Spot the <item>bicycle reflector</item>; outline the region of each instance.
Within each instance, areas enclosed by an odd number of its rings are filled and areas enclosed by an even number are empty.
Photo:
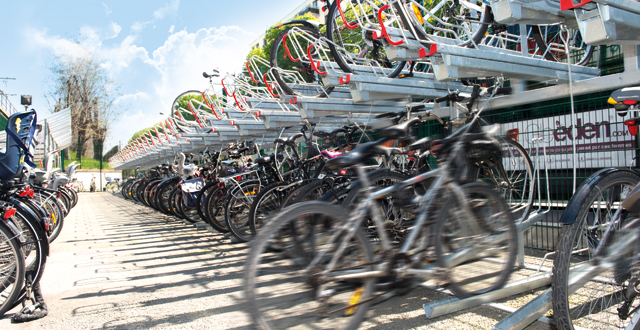
[[[26,186],[24,191],[22,191],[19,195],[20,197],[24,197],[28,196],[29,197],[33,197],[34,195],[34,190],[33,190],[28,186]]]
[[[237,176],[236,179],[237,181],[241,181],[242,180],[242,176]]]
[[[636,124],[636,120],[632,119],[633,120],[628,120],[624,121],[624,123],[628,128],[629,132],[632,136],[636,136],[638,132],[638,125]]]
[[[412,8],[416,17],[420,23],[420,24],[424,24],[424,19],[421,13],[419,8],[413,2],[412,4]]]
[[[518,141],[519,129],[517,128],[512,129],[508,130],[506,136],[516,141]]]
[[[347,170],[345,169],[341,169],[340,172],[341,175],[346,175],[347,174]]]
[[[16,209],[14,208],[7,208],[3,216],[4,219],[7,219],[11,217],[16,214]]]

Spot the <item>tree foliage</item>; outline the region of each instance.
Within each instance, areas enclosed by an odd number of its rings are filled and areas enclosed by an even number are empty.
[[[268,62],[272,46],[279,34],[289,26],[278,27],[284,22],[278,22],[265,30],[264,45],[261,47],[255,47],[247,54],[246,59],[249,60],[252,56],[256,55],[264,59]],[[256,80],[262,81],[261,75],[265,74],[270,69],[268,66],[260,64],[259,67],[260,72],[251,72]],[[283,69],[289,70],[294,69],[295,63],[287,59],[283,61],[279,61],[279,66]],[[310,13],[305,13],[304,15],[300,15],[294,18],[294,20],[305,20],[316,21],[315,17]],[[243,72],[247,72],[246,67],[242,67]],[[293,45],[288,44],[290,48]],[[260,77],[257,76],[259,73]]]

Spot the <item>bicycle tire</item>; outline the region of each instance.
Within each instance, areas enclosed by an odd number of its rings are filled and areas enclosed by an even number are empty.
[[[613,210],[612,206],[617,205],[640,181],[640,176],[636,171],[625,169],[603,169],[593,175],[584,182],[569,201],[560,221],[563,225],[558,239],[556,256],[553,265],[552,299],[554,319],[559,330],[574,329],[574,325],[591,328],[593,318],[601,313],[608,314],[606,320],[619,321],[618,312],[615,305],[604,308],[604,304],[620,299],[620,292],[617,276],[617,267],[608,277],[601,273],[597,276],[603,280],[588,282],[576,289],[575,295],[569,289],[570,267],[583,262],[588,263],[591,259],[591,251],[601,243],[598,228],[606,227]],[[581,315],[584,310],[581,306],[591,307],[600,304],[599,313]],[[623,322],[617,324],[609,325],[598,323],[598,329],[620,328]],[[585,238],[588,243],[584,252],[578,251],[586,245],[576,240]],[[599,213],[605,215],[604,222],[597,222]],[[602,297],[594,295],[600,292],[604,293]],[[588,313],[597,310],[589,308]],[[589,299],[584,301],[585,293]],[[607,208],[601,212],[602,207]],[[591,293],[587,291],[593,289]]]
[[[321,34],[317,30],[302,26],[290,26],[281,31],[275,39],[270,50],[270,64],[272,68],[279,68],[277,60],[285,53],[280,53],[280,46],[286,35],[294,28],[299,29],[311,34],[316,38],[320,38]],[[294,95],[308,97],[327,97],[334,90],[334,86],[323,87],[318,93],[317,88],[315,93],[312,88],[309,93],[303,93],[296,91],[288,85],[277,70],[271,70],[272,73],[276,81],[283,91],[288,95]],[[287,62],[291,60],[287,58]],[[264,77],[260,77],[259,79]]]
[[[494,22],[491,6],[486,3],[482,2],[483,11],[477,24],[478,28],[473,31],[471,37],[469,40],[458,43],[455,38],[447,38],[455,41],[452,44],[463,47],[475,47],[475,45],[479,44],[485,36],[489,26]],[[414,28],[420,35],[421,39],[426,41],[433,40],[427,33],[422,25],[414,15],[410,15],[413,13],[413,9],[409,8],[405,11],[409,13],[409,17],[404,17],[404,11],[399,11],[401,12],[400,16],[403,17],[403,21],[409,20]],[[456,6],[460,8],[464,6]]]
[[[13,199],[10,205],[17,208],[16,214],[9,219],[22,231],[25,241],[21,245],[25,261],[25,271],[31,273],[31,284],[38,283],[43,275],[49,251],[49,243],[46,237],[46,234],[35,214],[24,208],[31,206],[27,204]],[[12,308],[18,306],[27,296],[26,285],[20,291],[14,303]],[[27,254],[25,246],[32,245]]]
[[[158,193],[156,197],[157,199],[157,204],[161,212],[168,215],[173,215],[172,205],[171,204],[171,200],[173,192],[177,189],[177,180],[179,179],[174,178],[161,183],[161,187],[158,187]]]
[[[545,52],[542,50],[546,50],[548,47],[546,40],[542,37],[542,33],[539,26],[534,25],[531,32],[537,45],[539,49],[544,52],[544,57],[547,60],[557,62],[562,62],[562,59],[556,56],[554,52],[550,51]],[[584,54],[580,58],[575,64],[581,66],[587,65],[591,58],[595,49],[595,47],[591,45],[586,45]],[[579,33],[579,31],[576,32]]]
[[[513,215],[505,201],[491,186],[478,182],[473,182],[461,186],[469,206],[469,213],[464,212],[458,202],[458,197],[450,193],[441,210],[436,227],[436,253],[438,266],[446,270],[443,276],[448,283],[448,288],[460,299],[492,291],[503,287],[506,283],[514,269],[517,251],[517,232]],[[475,241],[486,242],[491,237],[499,237],[505,234],[509,236],[503,239],[507,244],[498,248],[491,246],[491,252],[495,254],[490,258],[469,259],[453,266],[448,263],[447,256],[456,255],[463,251],[467,253],[483,250]],[[479,233],[473,232],[472,220],[476,225],[476,229],[486,229],[486,233]],[[466,237],[454,237],[458,233],[464,234],[470,230],[471,234]],[[503,260],[495,261],[497,252],[502,252]],[[458,225],[461,219],[465,219],[467,214],[473,215],[474,219],[467,218]],[[497,273],[495,277],[490,276]],[[456,215],[451,214],[457,211]]]
[[[190,94],[195,95],[202,96],[202,92],[197,90],[188,90],[178,95],[174,100],[171,107],[170,114],[171,118],[176,122],[181,122],[183,121],[182,116],[177,113],[178,111],[176,108],[180,99],[185,96]],[[179,125],[178,125],[176,125],[176,129],[180,132],[186,133],[185,132]]]
[[[288,195],[297,186],[291,187],[287,187],[287,189],[283,191],[283,187],[290,185],[292,183],[285,181],[275,182],[261,189],[254,199],[249,212],[249,232],[246,234],[250,237],[254,237],[260,228],[261,228],[267,223],[269,218],[282,209],[282,205]],[[270,212],[266,214],[265,212]]]
[[[6,223],[0,221],[0,253],[2,256],[0,259],[0,269],[10,269],[8,272],[0,273],[0,299],[4,298],[6,300],[0,302],[0,318],[12,307],[24,284],[25,274],[25,261],[18,237]]]
[[[205,204],[207,197],[212,191],[218,187],[218,182],[211,182],[206,184],[198,193],[196,199],[197,210],[200,217],[202,219],[207,223],[213,227],[212,221],[206,216]]]
[[[342,42],[335,40],[334,32],[339,28],[334,23],[333,19],[342,16],[338,9],[337,5],[340,1],[333,1],[330,6],[326,18],[326,36],[331,42],[327,43],[332,57],[341,70],[346,73],[353,74],[355,73],[348,64],[335,46],[334,43],[340,44]],[[406,65],[407,61],[399,61],[391,72],[385,76],[388,78],[395,78],[402,72]]]
[[[369,278],[339,282],[327,280],[324,284],[328,288],[340,288],[339,297],[326,297],[327,303],[336,303],[335,310],[361,302],[350,314],[328,312],[327,316],[336,318],[330,320],[320,318],[315,312],[315,292],[318,284],[312,280],[328,260],[324,259],[313,268],[317,271],[309,277],[304,270],[314,255],[314,251],[321,251],[326,240],[322,240],[322,235],[331,235],[330,231],[342,222],[347,211],[340,206],[321,202],[313,201],[293,205],[285,209],[267,224],[252,243],[245,268],[245,295],[254,324],[264,330],[287,328],[294,325],[307,324],[316,329],[356,329],[362,321],[371,301],[368,301],[372,294],[376,278]],[[356,229],[352,241],[346,242],[346,253],[337,261],[351,266],[355,263],[364,263],[363,272],[374,267],[366,264],[373,261],[373,253],[370,245],[362,230]],[[278,286],[278,283],[288,283],[287,290],[270,291],[269,284]],[[281,248],[274,251],[270,246],[277,241]],[[326,256],[331,254],[332,250],[327,250]],[[277,270],[268,271],[272,267],[277,267]],[[289,233],[296,233],[294,239]],[[261,266],[264,260],[265,264],[264,270]],[[301,288],[294,287],[298,282]],[[265,274],[268,278],[259,278]],[[280,321],[284,323],[277,325]]]
[[[227,199],[227,192],[226,188],[217,187],[211,191],[211,193],[205,198],[205,208],[204,210],[206,218],[211,226],[219,232],[223,234],[229,232],[228,227],[226,223],[225,212],[224,204]]]
[[[401,245],[405,238],[405,234],[409,232],[407,229],[413,225],[415,218],[414,214],[401,206],[400,202],[392,195],[388,195],[375,201],[378,205],[378,209],[382,211],[381,218],[385,223],[385,228],[387,235],[394,245]],[[397,183],[410,179],[412,177],[404,173],[389,169],[380,169],[367,174],[367,178],[371,186],[377,190],[389,187]],[[348,209],[355,209],[358,203],[358,199],[362,197],[362,186],[357,180],[353,187],[342,203],[342,205]],[[379,235],[370,212],[374,210],[372,207],[367,213],[363,226],[367,228],[367,235],[371,241],[378,241]],[[417,193],[412,189],[410,193],[412,194],[411,199]]]
[[[493,165],[482,164],[475,164],[478,168],[477,179],[493,186],[503,197],[512,210],[515,218],[525,220],[531,212],[533,207],[536,186],[534,180],[534,170],[532,161],[527,151],[520,143],[513,139],[508,137],[496,137],[501,145],[502,152],[500,161],[495,161]]]
[[[226,204],[225,211],[225,217],[227,225],[231,233],[241,242],[247,242],[251,240],[252,236],[249,223],[249,211],[257,193],[259,193],[261,186],[260,182],[256,181],[251,182],[230,190]],[[249,192],[244,192],[246,188]]]

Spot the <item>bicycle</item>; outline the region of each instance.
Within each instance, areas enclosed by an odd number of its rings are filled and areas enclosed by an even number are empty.
[[[554,316],[558,329],[591,328],[596,327],[600,329],[638,328],[640,318],[637,285],[640,274],[638,266],[640,253],[637,242],[640,237],[639,189],[640,173],[635,169],[607,168],[597,172],[588,178],[576,191],[569,201],[560,221],[562,228],[558,240],[556,257],[553,264],[553,276],[552,292]],[[622,101],[629,100],[638,101],[637,88],[613,92],[610,102],[620,111],[625,113],[631,107]],[[624,121],[630,129],[640,123],[640,116]]]
[[[511,210],[502,197],[491,187],[480,182],[465,182],[459,171],[469,165],[468,151],[472,149],[477,156],[495,153],[495,145],[472,143],[477,140],[490,141],[495,133],[467,133],[477,118],[450,137],[441,140],[442,167],[416,176],[384,189],[373,192],[364,169],[358,165],[368,158],[387,151],[378,147],[385,142],[405,136],[410,128],[420,122],[419,117],[380,132],[381,140],[363,144],[350,153],[327,161],[326,167],[333,169],[356,166],[365,197],[349,212],[338,205],[315,201],[296,204],[285,209],[263,228],[254,241],[248,256],[245,277],[245,292],[254,323],[264,329],[274,329],[297,323],[313,324],[319,328],[355,329],[360,323],[371,301],[381,294],[373,295],[374,284],[379,278],[391,283],[391,288],[399,290],[409,288],[414,277],[441,275],[449,284],[448,288],[461,298],[491,291],[504,285],[514,267],[516,251],[516,229]],[[400,246],[394,245],[388,236],[382,212],[375,201],[423,183],[432,182],[425,194],[411,198],[416,219],[407,236]],[[362,225],[369,210],[377,235],[375,245],[371,244]],[[436,266],[425,263],[429,246],[435,246]],[[278,283],[288,283],[286,291],[275,294],[270,286],[274,279]],[[287,317],[295,312],[295,320]],[[283,322],[276,327],[271,324]],[[435,236],[428,234],[433,229]]]
[[[119,182],[120,180],[116,178],[112,181],[109,181],[105,189],[109,192],[113,194],[119,193],[120,191],[120,187]]]

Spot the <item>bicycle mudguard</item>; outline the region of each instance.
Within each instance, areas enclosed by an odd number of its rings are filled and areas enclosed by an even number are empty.
[[[640,173],[636,170],[620,168],[605,168],[592,175],[584,181],[576,191],[569,201],[566,208],[559,221],[561,224],[572,224],[576,219],[583,205],[577,203],[573,203],[574,200],[584,200],[599,182],[609,175],[613,173],[625,171],[640,175]]]
[[[301,25],[315,30],[319,32],[322,25],[321,23],[313,21],[307,20],[294,20],[287,22],[280,25],[277,27],[279,28],[290,25]]]
[[[50,248],[46,233],[45,233],[43,225],[41,220],[33,212],[30,208],[23,206],[21,202],[15,198],[10,198],[9,201],[12,205],[26,217],[30,217],[31,221],[34,225],[33,227],[39,236],[45,238],[41,241],[45,244],[42,244],[43,252],[44,256],[49,256],[49,252]],[[29,221],[29,219],[26,220]]]

